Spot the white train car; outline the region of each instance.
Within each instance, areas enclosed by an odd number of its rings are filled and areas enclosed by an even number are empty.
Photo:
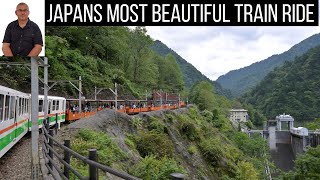
[[[57,121],[58,122],[60,128],[60,123],[65,121],[66,103],[66,99],[62,97],[52,96],[47,96],[48,102],[48,115],[50,123],[50,126],[55,125]],[[39,111],[38,109],[39,115],[39,120],[38,118],[39,127],[41,128],[43,123],[44,115],[44,97],[43,95],[39,95]],[[56,121],[56,117],[58,117],[58,118]]]
[[[0,158],[25,135],[28,131],[29,123],[30,101],[30,97],[29,95],[13,89],[2,86],[0,86]]]
[[[0,85],[0,158],[11,148],[29,131],[31,131],[32,124],[30,119],[31,105],[31,95],[6,87]],[[48,115],[50,123],[50,127],[56,124],[57,121],[60,126],[60,123],[65,121],[66,99],[62,97],[48,96]],[[44,109],[43,105],[44,97],[43,95],[39,95],[38,100],[39,100],[38,123],[40,128],[42,127],[44,116]]]

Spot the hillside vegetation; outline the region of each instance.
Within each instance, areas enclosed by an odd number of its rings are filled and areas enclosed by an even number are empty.
[[[301,56],[296,58],[295,61],[285,62],[283,66],[277,68],[267,75],[253,90],[242,97],[242,101],[251,104],[269,118],[273,119],[277,115],[284,113],[290,114],[298,121],[312,120],[320,117],[319,106],[320,108],[320,78],[320,46],[317,46]]]
[[[114,88],[114,83],[118,83],[120,97],[123,96],[130,96],[127,98],[145,98],[146,92],[149,94],[154,90],[161,90],[166,92],[183,93],[185,88],[182,74],[173,55],[169,54],[163,57],[154,52],[151,48],[153,41],[146,33],[146,29],[142,27],[137,27],[133,30],[126,27],[46,27],[46,53],[49,63],[49,80],[77,80],[81,75],[84,95],[88,98],[93,98],[94,87],[103,88]],[[26,67],[11,66],[9,67],[3,66],[0,68],[5,69],[2,80],[1,84],[27,92],[30,91],[30,80],[30,72]],[[48,93],[55,93],[65,97],[72,96],[77,97],[78,91],[69,84],[64,85],[58,84]],[[40,77],[43,77],[42,72],[42,68],[40,68]]]
[[[172,111],[168,110],[146,113],[142,113],[133,117],[118,113],[112,110],[105,110],[100,112],[96,115],[76,122],[71,124],[63,130],[61,137],[72,134],[72,148],[83,155],[87,156],[87,149],[97,148],[100,162],[113,168],[147,180],[154,180],[171,179],[170,174],[175,172],[185,174],[187,179],[226,179],[253,180],[265,178],[264,169],[264,164],[269,158],[262,155],[268,150],[265,141],[258,135],[251,138],[245,134],[234,130],[228,120],[225,118],[223,113],[217,113],[218,117],[214,117],[209,111],[199,111],[195,105],[186,109],[181,109]],[[87,168],[82,162],[72,158],[72,164],[85,175],[88,173]],[[103,173],[99,173],[102,179]],[[114,179],[110,175],[109,179]]]
[[[316,34],[302,41],[291,48],[287,51],[283,53],[278,55],[274,55],[264,60],[255,63],[249,66],[236,70],[231,71],[224,75],[220,76],[217,80],[221,85],[224,89],[230,89],[233,96],[239,97],[249,90],[255,86],[270,72],[275,68],[282,65],[286,61],[294,61],[295,57],[300,56],[307,52],[310,49],[316,46],[320,45],[320,34]]]

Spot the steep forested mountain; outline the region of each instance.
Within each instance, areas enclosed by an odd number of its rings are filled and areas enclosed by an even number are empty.
[[[283,66],[275,68],[275,70],[268,74],[253,90],[242,97],[242,101],[252,104],[256,108],[260,110],[269,118],[273,118],[279,114],[286,113],[292,115],[297,121],[311,120],[320,117],[320,68],[320,46],[317,46],[303,55],[290,62],[285,62]]]
[[[230,89],[233,96],[237,96],[237,97],[241,95],[261,81],[266,75],[276,67],[280,66],[286,61],[292,61],[296,56],[300,56],[306,52],[310,49],[320,44],[320,34],[316,34],[299,43],[294,46],[287,51],[283,53],[278,55],[274,55],[264,60],[255,63],[249,66],[236,70],[231,71],[224,75],[220,76],[217,80],[221,85],[224,89]]]
[[[146,92],[150,95],[152,91],[163,89],[164,92],[173,92],[183,94],[185,88],[181,72],[175,58],[171,55],[163,57],[156,53],[150,48],[154,41],[147,35],[145,27],[136,27],[134,30],[127,27],[83,27],[69,26],[67,27],[46,27],[46,46],[45,53],[48,58],[49,64],[49,80],[77,80],[80,75],[82,78],[82,87],[85,98],[93,98],[95,86],[99,88],[114,88],[114,83],[118,83],[118,92],[121,99],[138,98],[145,98]],[[25,88],[30,86],[30,73],[28,69],[24,67],[12,67],[0,66],[1,73],[0,78],[0,83],[9,87],[27,92],[30,88]],[[58,83],[55,87],[58,96],[78,96],[75,88],[68,84],[64,85]],[[104,93],[109,93],[112,98],[113,96],[111,92],[106,90]],[[39,73],[42,78],[42,67]],[[49,93],[54,93],[53,88]],[[105,99],[108,97],[100,97]]]
[[[166,56],[167,54],[171,54],[175,57],[183,75],[183,77],[186,87],[189,88],[193,85],[198,81],[204,80],[207,81],[212,82],[214,86],[216,92],[221,95],[225,95],[227,97],[231,97],[231,95],[230,91],[226,90],[223,89],[220,84],[214,81],[212,81],[204,75],[191,64],[189,63],[174,51],[158,40],[156,40],[152,46],[153,50],[158,53],[162,56]]]

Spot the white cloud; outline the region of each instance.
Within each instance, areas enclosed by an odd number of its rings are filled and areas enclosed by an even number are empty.
[[[154,26],[152,27],[147,27],[148,33],[153,39],[162,41],[162,42],[175,51],[209,78],[215,80],[220,76],[232,70],[247,66],[253,63],[267,58],[275,54],[279,54],[289,49],[296,44],[312,35],[320,32],[319,26],[317,27],[158,27]]]

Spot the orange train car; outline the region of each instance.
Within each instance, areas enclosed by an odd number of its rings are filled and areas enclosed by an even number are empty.
[[[88,99],[84,100],[81,101],[81,115],[79,112],[79,100],[77,99],[67,99],[66,102],[66,120],[68,121],[72,121],[77,120],[81,118],[93,115],[99,111],[103,109],[107,109],[116,108],[114,107],[115,105],[114,100],[92,100]],[[156,110],[167,109],[175,109],[179,108],[178,104],[164,104],[161,106],[154,106],[151,102],[150,105],[146,105],[148,101],[142,100],[128,100],[126,101],[122,100],[118,100],[117,105],[118,103],[118,109],[117,111],[122,113],[126,113],[130,115],[137,114],[141,112],[158,111]],[[185,106],[184,102],[182,100],[180,103],[180,108]]]

